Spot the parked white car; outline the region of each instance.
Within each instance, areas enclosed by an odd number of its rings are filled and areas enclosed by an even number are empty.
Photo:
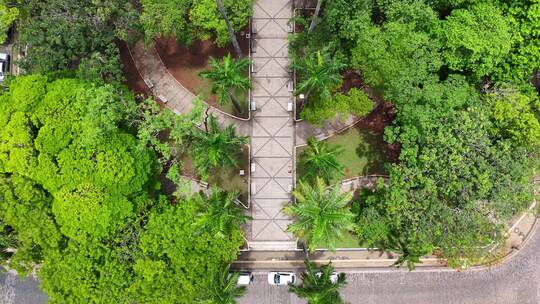
[[[5,77],[5,74],[9,72],[10,58],[10,56],[9,55],[4,53],[0,53],[0,82],[4,81]]]
[[[296,280],[296,277],[294,273],[290,272],[269,272],[268,275],[268,283],[271,285],[276,285],[278,286],[283,285],[294,284]]]
[[[253,283],[253,277],[252,273],[246,272],[240,272],[240,274],[238,278],[237,285],[244,286],[250,285],[252,281]]]
[[[335,284],[337,282],[338,278],[338,274],[337,272],[333,272],[330,276],[329,280],[330,280],[331,283]],[[322,272],[318,272],[317,271],[316,276],[320,278],[322,276]]]

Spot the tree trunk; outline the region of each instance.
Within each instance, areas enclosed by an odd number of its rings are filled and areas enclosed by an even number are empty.
[[[229,33],[231,41],[233,45],[236,55],[237,58],[242,58],[242,53],[234,32],[231,26],[225,9],[222,3],[222,0],[216,0],[218,8],[221,14],[225,21],[227,29]]]
[[[243,114],[242,108],[241,107],[238,101],[234,95],[235,94],[229,93],[230,97],[234,107],[239,114]]]
[[[312,20],[310,26],[308,30],[308,34],[311,33],[315,26],[317,22],[318,16],[320,12],[320,10],[323,0],[318,0],[315,12],[313,16],[312,15]]]

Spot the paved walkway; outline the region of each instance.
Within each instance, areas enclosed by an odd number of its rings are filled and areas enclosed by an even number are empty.
[[[357,123],[363,118],[358,117],[354,115],[349,115],[346,120],[342,121],[339,117],[334,118],[334,120],[325,123],[320,127],[316,127],[309,123],[303,120],[296,123],[296,145],[300,146],[305,145],[310,137],[315,137],[318,141],[323,140],[328,138],[339,133]]]
[[[180,84],[169,72],[160,58],[154,47],[150,46],[146,47],[142,41],[130,48],[130,52],[137,69],[148,87],[152,90],[154,97],[168,108],[178,114],[187,113],[193,108],[193,102],[195,95]],[[235,118],[226,114],[211,106],[210,105],[208,113],[214,115],[217,119],[218,123],[223,127],[234,124],[239,134],[246,136],[250,134],[250,126],[249,122]]]
[[[283,206],[291,201],[291,191],[294,184],[294,159],[295,131],[292,108],[288,108],[292,100],[292,80],[289,72],[288,45],[287,37],[289,33],[288,21],[292,16],[292,2],[287,0],[259,0],[254,4],[252,50],[252,100],[256,105],[256,111],[252,112],[251,131],[251,143],[252,163],[255,169],[251,177],[251,215],[253,219],[245,234],[252,250],[284,250],[297,248],[295,238],[285,230],[292,220],[281,212]]]

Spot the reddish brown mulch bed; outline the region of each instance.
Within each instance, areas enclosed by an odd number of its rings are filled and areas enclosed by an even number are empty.
[[[216,97],[210,93],[210,81],[201,78],[197,74],[202,70],[207,70],[210,57],[220,58],[230,53],[233,57],[235,54],[232,45],[221,48],[211,41],[196,41],[189,47],[178,42],[173,38],[162,38],[154,40],[154,45],[168,70],[182,85],[194,94],[204,93],[205,100],[213,106],[217,106]],[[249,40],[245,36],[240,34],[236,37],[245,56],[249,56]]]
[[[385,127],[391,125],[396,115],[395,108],[392,103],[385,101],[381,95],[376,92],[373,88],[365,84],[362,76],[357,71],[348,71],[343,74],[343,84],[341,90],[344,93],[348,92],[350,89],[355,88],[360,89],[366,93],[370,98],[378,104],[376,108],[356,125],[356,127],[369,130],[381,137],[383,136]],[[394,144],[385,144],[384,152],[388,160],[397,163],[400,151],[400,145],[396,143]]]
[[[363,79],[362,75],[355,71],[347,71],[342,74],[343,79],[343,83],[341,89],[341,93],[347,93],[350,89],[355,88],[360,89],[366,93],[372,100],[378,103],[384,102],[384,100],[381,93],[376,91],[376,90],[364,83],[364,79]]]
[[[385,127],[391,125],[394,119],[396,114],[395,109],[392,103],[386,101],[381,103],[367,116],[358,123],[356,127],[369,130],[376,134],[379,136],[383,137]],[[399,157],[401,147],[399,143],[389,144],[385,143],[384,148],[384,152],[387,159],[391,162],[397,162]]]
[[[124,42],[118,42],[117,45],[119,49],[120,53],[120,57],[122,68],[123,73],[125,77],[125,83],[131,91],[135,92],[136,94],[140,94],[146,97],[150,96],[151,92],[144,82],[137,69],[129,52],[128,45]]]

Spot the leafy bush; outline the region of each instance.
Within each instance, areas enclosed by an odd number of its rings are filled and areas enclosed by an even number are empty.
[[[338,113],[341,120],[344,120],[351,114],[361,117],[365,116],[373,110],[374,106],[374,102],[362,91],[356,88],[352,88],[347,94],[340,93],[336,94],[332,100],[328,100],[314,99],[300,114],[301,118],[315,125],[321,125],[326,121],[332,120]]]
[[[374,102],[368,97],[366,93],[356,88],[352,88],[347,95],[339,93],[334,98],[337,105],[337,109],[343,110],[344,109],[348,110],[345,112],[340,112],[340,114],[346,114],[350,113],[355,115],[359,117],[364,117],[372,111],[374,107]]]

